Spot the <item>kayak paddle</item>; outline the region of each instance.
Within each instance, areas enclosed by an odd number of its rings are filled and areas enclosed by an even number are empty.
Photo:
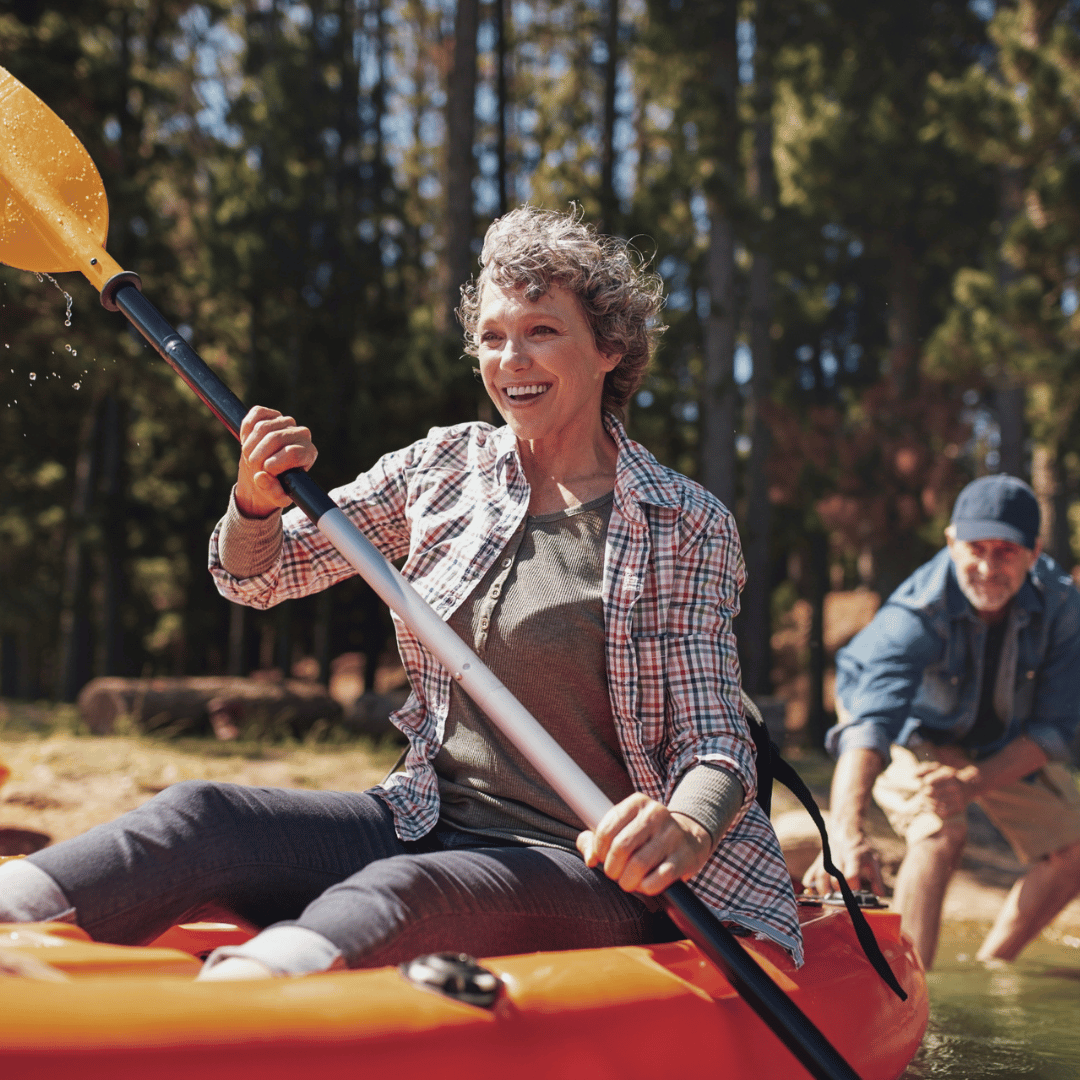
[[[0,67],[0,263],[38,273],[81,272],[99,293],[103,307],[123,314],[237,438],[247,409],[141,292],[139,275],[124,270],[104,251],[109,211],[102,180],[88,153],[65,123],[25,86]],[[414,633],[591,830],[613,805],[576,763],[302,469],[292,469],[277,477],[295,502],[336,549]],[[856,1073],[820,1031],[763,970],[684,882],[676,882],[663,894],[671,919],[720,970],[743,998],[816,1080],[859,1080]]]

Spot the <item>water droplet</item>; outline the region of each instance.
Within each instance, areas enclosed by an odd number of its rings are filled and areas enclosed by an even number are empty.
[[[50,275],[46,273],[44,278],[51,282],[62,294],[66,299],[65,327],[69,327],[73,324],[71,322],[73,303],[73,299],[71,295],[63,289],[55,279]],[[43,274],[37,274],[38,280],[43,282]]]
[[[31,381],[36,381],[37,376],[36,372],[30,372],[29,376]]]

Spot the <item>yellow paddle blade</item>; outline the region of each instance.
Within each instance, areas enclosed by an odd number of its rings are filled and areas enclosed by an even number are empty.
[[[0,67],[0,262],[19,269],[41,273],[80,271],[100,291],[106,281],[122,270],[103,250],[108,228],[108,204],[101,178],[91,158],[69,127],[43,102],[6,70]]]

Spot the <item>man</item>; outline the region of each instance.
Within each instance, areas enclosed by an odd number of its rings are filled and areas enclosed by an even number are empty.
[[[1012,476],[996,475],[977,479],[959,493],[946,534],[947,547],[899,586],[870,624],[837,655],[837,725],[828,733],[827,748],[839,757],[832,784],[830,837],[837,865],[849,880],[883,892],[879,863],[863,827],[871,793],[907,846],[894,889],[894,903],[928,970],[935,955],[946,888],[960,861],[966,838],[966,805],[976,801],[1030,869],[1014,886],[977,956],[983,960],[1013,960],[1080,890],[1080,795],[1066,763],[1080,717],[1080,593],[1050,558],[1040,553],[1038,504],[1030,487]],[[823,893],[835,887],[818,860],[803,877],[804,886]]]

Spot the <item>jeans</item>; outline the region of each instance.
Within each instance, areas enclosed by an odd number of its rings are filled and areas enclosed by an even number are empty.
[[[672,924],[651,903],[626,892],[571,852],[551,848],[498,844],[442,825],[418,842],[403,842],[395,835],[391,810],[376,794],[303,791],[190,781],[170,786],[143,806],[82,835],[32,855],[27,860],[50,876],[75,910],[75,921],[97,941],[145,945],[175,923],[194,920],[207,905],[223,904],[259,927],[272,927],[267,942],[286,925],[312,932],[331,945],[317,961],[276,963],[254,943],[253,955],[286,974],[325,968],[335,956],[349,967],[372,967],[398,963],[424,953],[442,950],[487,955],[638,944],[677,937]]]

